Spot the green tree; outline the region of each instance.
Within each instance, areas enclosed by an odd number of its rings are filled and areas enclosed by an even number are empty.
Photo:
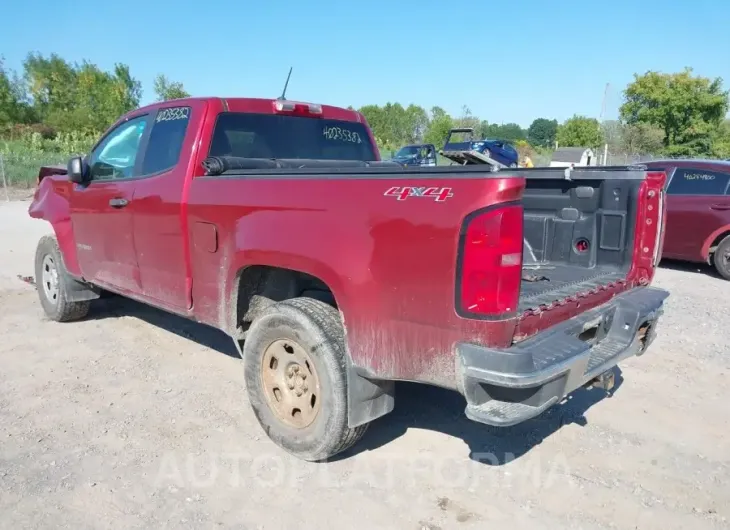
[[[429,118],[426,110],[419,106],[410,104],[405,111],[406,131],[408,143],[416,143],[422,141],[429,124]]]
[[[630,125],[642,123],[660,127],[664,134],[663,144],[669,154],[694,156],[711,154],[712,150],[712,143],[728,110],[728,92],[723,90],[721,77],[713,79],[692,75],[692,68],[686,68],[681,72],[672,74],[650,71],[642,75],[634,75],[634,81],[625,89],[625,101],[620,109],[621,119]]]
[[[431,108],[431,119],[434,120],[448,115],[448,113],[442,108],[438,106],[435,106]]]
[[[451,129],[455,127],[454,121],[441,107],[433,107],[431,110],[431,119],[427,129],[424,135],[424,142],[427,143],[434,144],[438,150],[443,146],[449,131]]]
[[[603,138],[598,120],[583,116],[575,115],[559,126],[557,133],[557,140],[560,147],[587,147],[596,148],[603,142]]]
[[[25,88],[22,82],[15,73],[7,70],[1,57],[0,58],[0,126],[4,126],[31,121],[32,117],[25,93]]]
[[[640,122],[632,125],[624,125],[622,128],[621,141],[624,152],[631,154],[659,154],[663,149],[664,132],[658,127],[648,124]]]
[[[390,150],[395,149],[405,144],[417,143],[422,140],[428,128],[429,122],[428,115],[422,107],[412,104],[405,108],[399,103],[389,103],[382,107],[375,105],[367,105],[360,108],[360,112],[365,116],[378,142],[380,147]]]
[[[462,108],[462,113],[460,118],[454,120],[454,127],[463,128],[470,128],[474,129],[476,135],[478,134],[480,129],[481,121],[478,117],[474,116],[469,107],[465,105]]]
[[[712,156],[723,159],[730,160],[730,120],[726,119],[721,124],[716,132],[713,144],[713,149]]]
[[[112,72],[104,72],[96,65],[85,61],[81,65],[69,63],[54,53],[48,59],[38,54],[30,54],[24,63],[24,74],[33,108],[38,119],[42,122],[60,131],[97,133],[105,129],[121,115],[137,107],[141,96],[141,83],[132,77],[128,65],[116,64]]]
[[[498,126],[496,138],[515,143],[521,141],[525,141],[527,138],[527,132],[515,123],[506,123]]]
[[[158,74],[155,78],[153,84],[155,93],[157,97],[157,101],[165,101],[175,99],[180,99],[190,97],[190,95],[184,88],[182,82],[173,82],[167,79],[167,77],[163,74]]]
[[[527,139],[533,146],[542,147],[551,147],[554,145],[557,133],[558,125],[557,120],[551,120],[544,118],[538,118],[532,122],[527,131]]]

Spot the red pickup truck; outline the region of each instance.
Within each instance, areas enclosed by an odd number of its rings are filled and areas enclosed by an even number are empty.
[[[351,446],[362,436],[369,422],[394,409],[394,380],[418,381],[457,390],[467,398],[466,416],[488,425],[507,426],[535,417],[582,385],[611,386],[611,368],[625,357],[642,354],[652,341],[667,292],[649,286],[662,249],[665,173],[643,167],[562,169],[543,168],[488,171],[482,166],[412,168],[381,160],[364,116],[352,110],[286,100],[195,98],[160,103],[130,112],[111,127],[86,157],[71,159],[65,172],[43,169],[29,214],[50,221],[56,233],[39,241],[35,264],[39,298],[47,316],[60,322],[83,318],[102,291],[111,291],[218,328],[231,335],[243,359],[246,386],[254,413],[272,441],[304,460],[324,460]]]

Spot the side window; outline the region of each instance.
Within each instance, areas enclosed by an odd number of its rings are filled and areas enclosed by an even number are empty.
[[[176,166],[179,160],[182,147],[190,117],[191,111],[190,107],[172,107],[160,109],[154,120],[145,152],[142,168],[142,175],[149,175],[171,169]]]
[[[668,189],[668,194],[673,195],[724,195],[730,178],[730,174],[700,169],[686,168],[677,168],[673,176]]]
[[[129,178],[135,176],[134,170],[141,139],[147,124],[147,116],[139,116],[121,124],[106,136],[103,140],[92,152],[89,160],[91,180]]]

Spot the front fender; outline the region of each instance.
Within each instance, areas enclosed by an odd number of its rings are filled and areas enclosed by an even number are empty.
[[[28,210],[29,215],[33,218],[48,221],[52,226],[67,270],[72,276],[81,277],[81,272],[79,266],[70,214],[70,203],[71,183],[63,177],[52,176],[44,178],[40,181]]]

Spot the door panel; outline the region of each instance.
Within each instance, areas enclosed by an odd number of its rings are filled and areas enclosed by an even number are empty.
[[[703,248],[706,241],[714,232],[730,223],[730,197],[724,195],[728,182],[728,175],[721,172],[691,167],[680,167],[675,170],[671,178],[666,199],[667,208],[665,241],[663,249],[663,257],[693,261],[704,261]]]
[[[137,259],[141,278],[143,295],[167,307],[175,309],[186,309],[188,305],[188,293],[186,261],[186,236],[182,228],[183,219],[181,209],[183,170],[169,172],[147,179],[140,180],[136,189],[133,207],[133,228]]]
[[[76,186],[70,200],[71,217],[77,249],[79,265],[84,278],[94,283],[105,284],[116,288],[138,292],[141,285],[134,247],[132,217],[129,205],[133,200],[134,181],[94,181],[86,187]],[[118,201],[128,201],[127,206],[119,206]]]
[[[159,109],[154,119],[145,149],[141,172],[146,177],[137,181],[133,206],[133,228],[136,252],[141,278],[143,296],[168,309],[183,312],[192,306],[191,290],[190,253],[188,246],[187,220],[183,206],[185,202],[185,180],[188,170],[189,158],[180,155],[192,152],[196,133],[199,129],[203,118],[203,108],[201,103],[193,102],[188,106],[165,106]]]
[[[138,293],[141,285],[135,250],[131,208],[134,199],[135,177],[139,174],[138,153],[148,130],[146,114],[129,117],[110,130],[92,150],[88,158],[88,185],[75,185],[70,200],[71,219],[77,246],[79,266],[85,279],[113,289]]]

